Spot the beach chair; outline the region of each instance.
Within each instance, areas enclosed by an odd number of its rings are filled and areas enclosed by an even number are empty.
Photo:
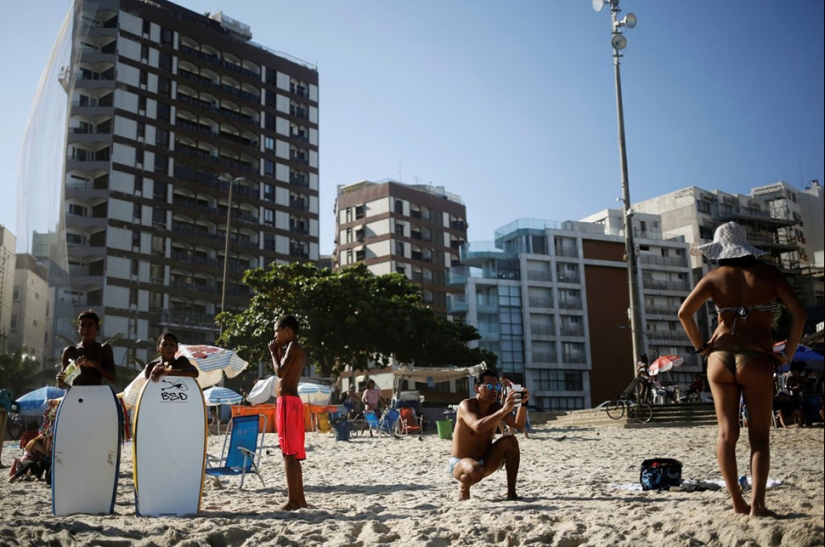
[[[367,424],[367,429],[372,437],[373,433],[378,434],[380,433],[380,422],[377,416],[374,411],[370,410],[364,412],[364,418]]]
[[[262,455],[264,437],[266,429],[266,416],[252,415],[232,417],[225,436],[219,466],[206,468],[206,474],[217,479],[222,476],[241,476],[239,488],[240,490],[243,486],[246,473],[253,473],[257,475],[265,488],[265,484],[258,468]],[[263,426],[259,436],[260,421],[263,421]]]
[[[410,407],[402,407],[400,411],[399,425],[398,429],[401,434],[406,435],[411,431],[420,433],[421,429],[419,421],[414,408]]]
[[[392,435],[397,432],[400,419],[400,413],[394,409],[387,409],[385,412],[379,422],[379,435],[382,434]]]

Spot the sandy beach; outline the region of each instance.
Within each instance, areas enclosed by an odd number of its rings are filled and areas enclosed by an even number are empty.
[[[308,457],[303,466],[309,508],[292,513],[276,510],[285,499],[282,463],[274,435],[268,435],[263,466],[264,488],[256,476],[248,476],[242,492],[237,489],[238,479],[224,479],[222,489],[207,481],[200,515],[183,518],[145,518],[135,517],[130,444],[124,445],[115,515],[52,517],[50,489],[42,482],[0,483],[0,545],[213,546],[413,545],[418,546],[477,545],[550,545],[560,547],[628,545],[735,546],[813,546],[825,544],[823,451],[825,430],[820,428],[775,430],[772,434],[772,478],[783,482],[767,492],[768,507],[784,515],[781,520],[734,516],[725,490],[696,492],[644,492],[631,489],[638,482],[640,462],[651,457],[674,457],[683,463],[683,479],[721,480],[714,455],[716,427],[618,429],[609,427],[566,427],[552,424],[536,427],[528,440],[520,437],[522,456],[518,487],[522,500],[505,501],[505,473],[496,473],[475,487],[470,502],[456,502],[457,486],[445,470],[451,443],[432,434],[402,438],[358,436],[347,442],[336,442],[332,434],[307,434]],[[740,474],[747,474],[747,441],[743,434],[739,446]],[[8,466],[16,451],[12,442],[6,442],[2,462]],[[220,438],[210,437],[209,453],[219,454]]]

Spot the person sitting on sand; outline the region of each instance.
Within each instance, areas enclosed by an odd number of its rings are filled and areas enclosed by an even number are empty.
[[[305,443],[304,410],[303,402],[298,394],[298,383],[305,365],[305,351],[297,340],[300,323],[294,316],[287,315],[279,318],[275,325],[275,337],[268,346],[272,359],[273,367],[279,379],[277,386],[276,423],[279,443],[284,459],[288,501],[280,508],[285,511],[308,507],[305,498],[301,462],[306,458]]]
[[[514,429],[523,430],[525,426],[529,396],[527,389],[523,388],[521,392],[510,391],[503,403],[499,403],[498,396],[501,386],[497,373],[489,370],[483,370],[474,378],[474,389],[476,397],[463,400],[460,404],[457,411],[449,469],[450,473],[459,483],[459,500],[470,499],[470,487],[502,467],[506,465],[507,487],[507,499],[518,499],[515,488],[520,459],[519,446],[517,436],[507,435],[493,441],[493,437],[498,425],[502,422]],[[522,404],[514,416],[512,412],[518,402],[519,393]]]

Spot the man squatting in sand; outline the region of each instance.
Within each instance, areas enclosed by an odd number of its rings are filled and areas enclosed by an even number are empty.
[[[511,391],[500,405],[498,395],[501,388],[498,376],[494,371],[485,370],[478,373],[474,380],[474,389],[477,397],[463,400],[460,404],[457,412],[449,469],[453,477],[459,481],[459,500],[470,499],[470,487],[502,467],[506,465],[507,485],[507,499],[518,499],[516,492],[516,482],[520,459],[518,439],[515,435],[503,436],[493,443],[493,436],[502,421],[513,429],[523,430],[525,426],[529,393],[525,388],[520,392]],[[519,401],[520,394],[522,404],[515,415],[511,413]]]
[[[276,422],[279,444],[283,453],[288,494],[288,500],[280,509],[285,510],[293,510],[307,506],[304,493],[301,463],[306,457],[305,447],[304,412],[303,403],[298,394],[298,385],[305,363],[305,351],[296,340],[300,325],[294,316],[284,315],[275,324],[275,338],[268,345],[276,375],[279,379],[277,386]]]

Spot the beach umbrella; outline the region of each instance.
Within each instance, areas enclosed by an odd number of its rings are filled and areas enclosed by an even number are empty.
[[[683,364],[684,360],[682,357],[674,355],[663,355],[652,362],[649,366],[648,370],[650,375],[656,375],[660,373],[667,372],[674,368]]]
[[[255,383],[246,399],[250,403],[254,405],[266,403],[272,398],[277,396],[276,393],[278,382],[277,376],[271,376],[259,380]]]
[[[330,386],[306,382],[300,382],[297,389],[299,395],[305,402],[316,405],[328,405],[331,398],[331,390]]]
[[[825,357],[807,346],[799,344],[793,358],[793,363],[804,363],[805,367],[810,370],[821,371],[825,370]],[[779,353],[785,350],[786,341],[781,341],[773,344],[773,351]],[[782,371],[788,371],[790,368],[790,363],[785,363],[780,366]]]
[[[52,386],[45,386],[25,394],[16,400],[18,407],[18,413],[23,415],[32,416],[40,416],[48,406],[47,401],[50,399],[55,399],[65,396],[65,390]]]
[[[179,344],[177,355],[188,358],[200,371],[197,381],[201,387],[207,387],[218,384],[225,374],[229,379],[237,376],[248,366],[248,362],[240,358],[234,351],[210,345],[193,345]]]
[[[243,400],[243,396],[228,388],[216,386],[206,389],[203,393],[207,406],[228,405],[233,405],[241,403]]]

